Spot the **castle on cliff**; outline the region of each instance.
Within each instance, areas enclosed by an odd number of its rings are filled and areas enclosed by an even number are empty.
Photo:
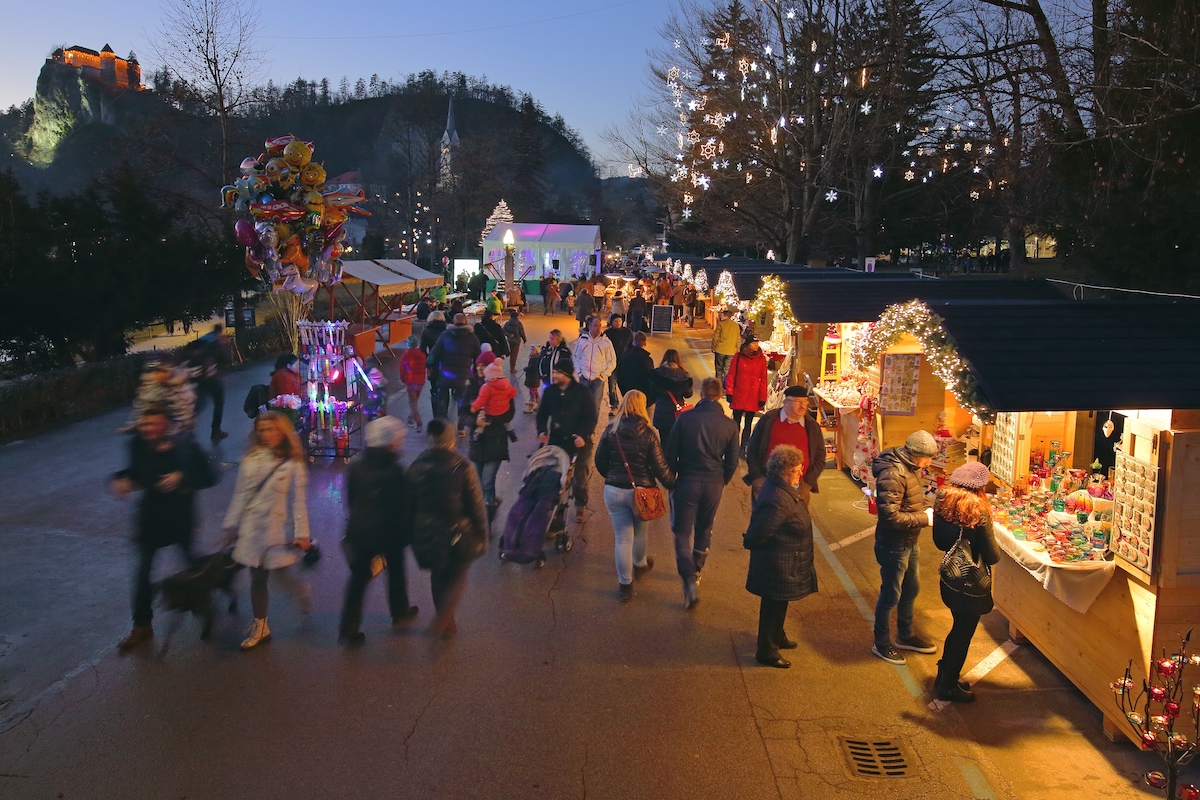
[[[107,43],[100,52],[78,46],[56,49],[47,62],[69,66],[79,70],[84,79],[108,87],[122,89],[142,90],[140,65],[132,54],[129,59],[118,58]]]

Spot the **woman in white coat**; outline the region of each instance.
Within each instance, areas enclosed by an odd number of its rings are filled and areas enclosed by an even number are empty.
[[[283,582],[304,613],[311,613],[313,605],[311,587],[287,570],[298,559],[294,548],[308,550],[309,536],[306,502],[307,469],[305,452],[289,420],[276,412],[263,412],[256,419],[251,445],[240,463],[234,494],[223,524],[227,541],[235,541],[233,560],[250,568],[252,609],[254,617],[248,636],[241,644],[242,649],[249,649],[271,637],[267,622],[268,600],[268,578],[272,573]],[[287,540],[286,523],[290,512],[292,519],[292,541]]]

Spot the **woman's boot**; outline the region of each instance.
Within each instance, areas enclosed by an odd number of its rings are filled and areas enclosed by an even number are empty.
[[[949,675],[942,665],[943,661],[938,660],[938,673],[934,684],[935,695],[938,700],[946,702],[969,703],[975,701],[975,694],[968,689],[964,689],[958,680],[958,675]]]
[[[259,644],[270,640],[271,634],[267,623],[267,619],[265,618],[255,618],[251,624],[248,637],[241,644],[241,649],[246,650],[253,648]]]

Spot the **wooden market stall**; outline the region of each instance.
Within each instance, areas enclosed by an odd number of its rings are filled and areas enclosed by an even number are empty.
[[[350,297],[357,307],[349,312],[336,299],[333,288],[329,287],[330,320],[336,319],[334,312],[336,304],[345,319],[353,323],[348,334],[357,353],[365,357],[374,353],[376,340],[391,352],[391,345],[403,340],[411,333],[411,318],[408,318],[407,333],[402,332],[403,325],[389,325],[391,315],[399,313],[403,297],[417,288],[416,281],[384,267],[373,261],[347,261],[343,263],[343,282],[350,291]],[[360,295],[355,298],[353,288],[357,284]]]
[[[1121,677],[1130,658],[1135,684],[1149,675],[1150,660],[1177,652],[1181,636],[1200,625],[1200,370],[1200,335],[1195,324],[1200,305],[1193,302],[1058,301],[1001,303],[955,302],[931,305],[967,367],[979,399],[996,418],[994,425],[984,425],[983,438],[997,486],[997,536],[1004,554],[993,575],[996,607],[1009,621],[1012,638],[1034,645],[1103,712],[1105,733],[1111,738],[1137,738],[1115,701],[1110,685]],[[1079,529],[1069,522],[1070,500],[1078,498]],[[1077,529],[1092,541],[1090,552],[1078,544]],[[1058,503],[1066,499],[1066,525]],[[1050,537],[1056,518],[1061,532]],[[1034,532],[1046,523],[1046,534]]]

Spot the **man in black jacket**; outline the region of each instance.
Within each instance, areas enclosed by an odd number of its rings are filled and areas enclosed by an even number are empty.
[[[812,492],[818,492],[818,480],[826,465],[824,437],[819,425],[808,413],[809,401],[804,386],[791,386],[784,391],[783,407],[766,411],[755,426],[747,447],[747,475],[742,479],[752,488],[752,502],[757,500],[758,493],[766,477],[766,463],[772,451],[781,444],[789,444],[801,450],[805,465],[804,476],[797,491],[807,506]],[[785,426],[798,426],[795,430]]]
[[[584,511],[588,502],[587,484],[591,469],[591,459],[594,448],[594,436],[598,414],[591,392],[574,379],[574,365],[570,358],[562,357],[555,362],[551,375],[551,384],[543,394],[536,420],[540,443],[554,445],[562,448],[575,457],[572,488],[577,522],[584,522]]]
[[[398,461],[398,452],[404,441],[406,427],[395,417],[384,416],[371,422],[365,428],[366,449],[353,460],[348,471],[347,492],[349,515],[343,547],[350,571],[339,629],[339,641],[352,646],[361,644],[366,638],[360,630],[365,589],[372,577],[372,563],[378,556],[386,560],[389,610],[394,624],[410,620],[418,614],[418,607],[409,605],[403,553],[408,544],[409,526],[404,499],[405,483],[404,469]]]
[[[698,583],[710,546],[713,523],[725,486],[735,474],[739,456],[738,425],[726,416],[720,402],[723,386],[711,376],[701,382],[701,399],[693,409],[683,412],[674,422],[665,449],[668,466],[679,476],[672,493],[672,531],[674,535],[677,570],[682,580],[686,608],[691,609],[699,602]]]
[[[430,376],[431,389],[437,388],[431,399],[434,418],[447,419],[451,394],[455,402],[455,415],[475,367],[475,361],[481,351],[480,342],[467,324],[466,316],[460,313],[454,316],[454,323],[443,332],[429,352],[426,368]]]
[[[633,334],[631,345],[624,355],[619,356],[616,373],[618,385],[622,395],[635,388],[646,395],[647,406],[653,405],[655,399],[651,385],[651,374],[655,368],[653,358],[645,348],[647,340],[646,334],[640,330]]]
[[[919,591],[919,550],[917,542],[922,528],[932,525],[932,512],[927,506],[920,470],[928,466],[938,450],[934,437],[926,431],[920,430],[910,435],[902,447],[888,449],[874,459],[871,470],[876,480],[878,517],[875,534],[875,557],[880,566],[881,588],[875,611],[873,654],[896,666],[906,663],[898,649],[927,654],[936,653],[936,647],[917,636],[913,626],[914,604]],[[893,608],[897,609],[897,639],[893,645],[890,630],[890,616]]]
[[[133,629],[118,645],[121,653],[153,638],[152,622],[154,594],[150,580],[155,554],[162,548],[178,544],[188,562],[192,560],[191,547],[194,530],[194,492],[215,484],[217,478],[207,458],[190,437],[173,437],[168,435],[170,421],[166,408],[159,406],[151,406],[143,410],[137,422],[137,434],[129,440],[129,466],[113,475],[110,488],[118,496],[141,490],[134,540],[139,556],[134,580]]]
[[[501,360],[510,354],[508,340],[501,326],[495,321],[493,312],[489,309],[485,309],[480,322],[475,325],[473,331],[477,339],[482,343],[486,342],[491,345],[493,353]]]
[[[611,341],[618,365],[621,357],[630,348],[632,340],[632,332],[624,324],[624,318],[619,314],[612,314],[609,319],[608,327],[603,334]],[[617,373],[615,369],[608,377],[607,382],[610,410],[614,412],[619,403],[620,398],[618,394],[619,383],[617,379]]]

